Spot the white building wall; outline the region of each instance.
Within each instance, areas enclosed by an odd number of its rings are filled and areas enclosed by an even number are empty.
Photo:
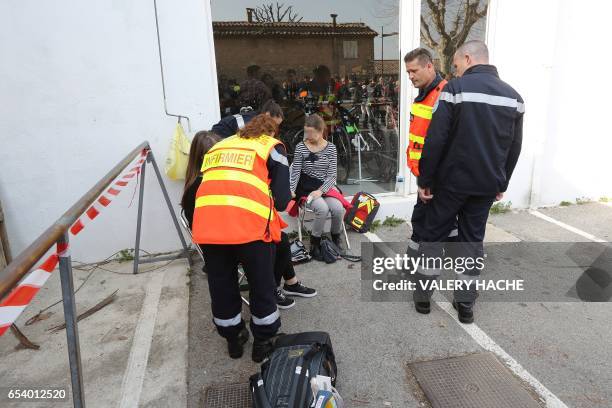
[[[144,140],[149,140],[161,169],[176,121],[164,113],[153,0],[97,0],[93,1],[57,0],[51,2],[31,0],[5,0],[0,3],[0,107],[0,193],[13,252],[18,253],[43,231],[126,154]],[[157,0],[169,111],[190,117],[193,130],[205,129],[218,120],[218,101],[209,2],[204,0]],[[137,184],[133,183],[94,221],[72,242],[74,259],[82,261],[100,260],[121,249],[134,246],[137,199],[129,206]],[[145,195],[142,248],[154,252],[177,249],[180,245],[151,167],[148,167]],[[165,179],[176,210],[183,185]]]
[[[612,12],[612,3],[604,0],[572,1],[560,1],[552,81],[554,85],[550,97],[550,111],[548,127],[548,136],[543,154],[551,156],[543,160],[540,205],[558,204],[562,200],[572,200],[582,197],[597,199],[602,196],[612,197],[612,174],[611,165],[612,141],[610,96],[612,92],[612,84],[608,73],[612,64],[612,55],[609,51],[610,29],[610,16]]]
[[[526,100],[523,151],[505,199],[510,201],[517,207],[556,205],[563,200],[573,201],[579,197],[597,198],[612,195],[612,180],[610,176],[609,153],[612,149],[612,135],[608,126],[610,114],[608,100],[612,86],[604,76],[612,62],[612,55],[605,51],[612,3],[601,0],[576,1],[565,0],[530,1],[526,0],[491,0],[487,39],[491,54],[491,63],[498,67],[501,78],[513,86]]]

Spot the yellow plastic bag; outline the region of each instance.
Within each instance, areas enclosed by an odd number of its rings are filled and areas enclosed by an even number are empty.
[[[187,167],[191,142],[186,135],[180,121],[176,126],[170,146],[165,165],[165,172],[168,177],[173,180],[185,180],[186,172]]]

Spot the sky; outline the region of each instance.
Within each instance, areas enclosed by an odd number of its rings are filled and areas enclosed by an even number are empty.
[[[316,22],[331,22],[330,13],[338,14],[337,23],[363,22],[379,34],[383,25],[385,33],[399,31],[399,0],[299,0],[290,0],[284,1],[280,0],[278,3],[293,6],[293,10],[303,18],[303,22],[307,21]],[[211,0],[213,21],[246,21],[246,7],[255,8],[263,4],[276,3],[276,1],[244,0]],[[384,59],[399,59],[399,47],[398,36],[392,36],[384,38]],[[375,59],[380,59],[381,53],[381,38],[376,36],[374,40],[375,50]]]

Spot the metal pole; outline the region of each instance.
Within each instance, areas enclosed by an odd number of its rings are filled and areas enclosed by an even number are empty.
[[[191,265],[191,259],[189,256],[188,247],[180,227],[179,222],[173,208],[168,194],[160,172],[155,159],[152,150],[149,153],[148,159],[152,164],[158,180],[159,184],[161,188],[168,208],[173,221],[184,251],[188,259]]]
[[[74,294],[74,289],[72,273],[71,258],[69,248],[69,234],[65,232],[57,243],[59,262],[60,277],[65,320],[70,371],[72,387],[73,405],[76,408],[84,408],[85,404],[79,341],[77,321],[77,315]]]
[[[384,26],[381,26],[381,78],[384,77]]]
[[[188,128],[191,133],[191,129],[190,118],[186,116],[172,113],[168,113],[166,91],[163,61],[161,44],[159,27],[159,23],[157,5],[157,1],[155,0],[153,2],[154,7],[155,21],[159,60],[161,78],[163,99],[164,109],[167,116],[177,117],[179,121],[183,118],[187,119]]]
[[[138,274],[140,242],[142,221],[142,213],[144,198],[145,174],[146,166],[146,162],[149,161],[149,156],[151,153],[149,150],[146,161],[141,165],[141,167],[138,207],[137,224],[136,237],[134,253],[134,257],[133,274]]]

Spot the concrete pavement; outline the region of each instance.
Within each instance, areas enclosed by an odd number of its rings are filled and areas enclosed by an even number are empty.
[[[407,367],[409,362],[450,357],[483,351],[480,343],[445,311],[436,305],[428,316],[418,315],[410,302],[390,303],[362,302],[360,296],[360,266],[341,261],[331,265],[313,262],[296,267],[299,278],[306,284],[317,288],[320,294],[312,299],[297,299],[296,307],[282,312],[282,332],[327,330],[331,335],[338,361],[338,388],[350,406],[392,407],[420,407],[428,405]],[[606,303],[555,302],[480,303],[476,309],[476,324],[485,335],[507,353],[533,378],[568,407],[612,407],[612,354],[606,345],[612,337],[612,304]],[[258,367],[250,361],[250,344],[243,359],[235,361],[226,357],[225,343],[216,333],[210,321],[210,308],[205,279],[202,274],[194,274],[190,316],[190,384],[189,407],[197,407],[207,386],[225,382],[245,382]],[[581,242],[585,238],[531,215],[527,210],[490,216],[486,239],[490,242],[515,242],[520,241],[543,242]],[[591,234],[603,237],[612,230],[612,208],[598,203],[561,208],[541,209],[542,213],[559,218],[580,228],[588,228]],[[385,242],[405,241],[410,232],[409,225],[405,224],[394,228],[380,228],[374,233]],[[359,243],[367,240],[365,236],[352,233],[350,237],[354,250],[359,252]]]
[[[122,263],[112,262],[93,272],[76,296],[77,309],[80,314],[118,289],[116,301],[78,323],[79,331],[86,407],[177,407],[186,405],[187,384],[187,354],[188,265],[184,259],[170,262],[142,265],[138,275],[132,275],[132,262]],[[51,333],[48,329],[63,322],[63,309],[61,303],[49,309],[47,318],[29,326],[23,324],[40,310],[61,298],[59,272],[56,270],[17,322],[22,331],[34,342],[40,345],[40,350],[29,350],[18,347],[18,342],[9,332],[0,338],[0,387],[16,387],[21,389],[57,387],[65,388],[70,396],[70,378],[65,330]],[[65,401],[47,401],[40,403],[1,400],[0,407],[72,407],[72,398]],[[91,272],[74,269],[74,285],[77,289]]]

